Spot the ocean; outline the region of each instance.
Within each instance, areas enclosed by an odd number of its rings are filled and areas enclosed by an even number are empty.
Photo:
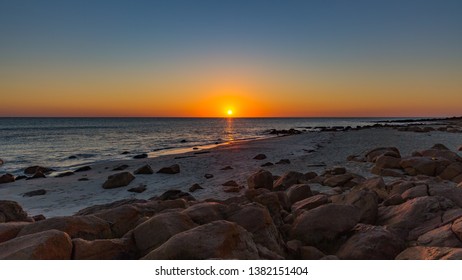
[[[151,157],[167,154],[181,153],[191,151],[193,147],[211,147],[215,145],[235,141],[272,137],[268,132],[271,129],[288,129],[292,128],[310,131],[316,127],[347,126],[355,127],[375,124],[376,121],[387,120],[382,118],[0,118],[0,158],[5,162],[0,167],[0,174],[11,173],[18,175],[28,166],[39,165],[62,171],[97,162],[132,158],[135,154],[146,153]]]

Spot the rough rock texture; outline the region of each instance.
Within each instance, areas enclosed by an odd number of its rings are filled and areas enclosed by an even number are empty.
[[[186,214],[178,212],[167,212],[156,215],[145,222],[139,225],[134,229],[133,234],[136,245],[142,255],[145,255],[165,242],[170,238],[176,234],[191,229],[197,225]]]
[[[5,174],[1,176],[0,177],[0,184],[13,182],[15,181],[15,177],[11,174]]]
[[[200,225],[212,222],[218,220],[224,220],[227,214],[228,208],[226,205],[220,203],[214,202],[204,202],[200,203],[190,206],[182,212],[187,215],[191,218],[193,222]]]
[[[70,238],[66,233],[56,230],[50,230],[33,234],[20,237],[4,242],[0,244],[0,259],[7,260],[65,260],[71,258],[72,248],[72,242]]]
[[[89,215],[90,216],[79,216],[57,217],[51,218],[41,221],[29,224],[22,228],[18,234],[18,237],[54,229],[65,232],[72,238],[80,238],[88,240],[111,238],[112,235],[109,223],[97,217]]]
[[[312,196],[311,187],[307,184],[298,184],[291,186],[286,192],[286,193],[290,203],[292,204],[304,199]]]
[[[382,177],[375,177],[366,180],[353,188],[352,191],[356,191],[364,189],[368,189],[372,191],[376,192],[380,200],[384,200],[388,198],[389,194],[389,191]]]
[[[7,223],[0,223],[0,243],[7,241],[16,237],[20,230],[25,226],[29,224],[28,222],[9,222]]]
[[[392,232],[381,226],[375,226],[359,224],[353,229],[351,237],[340,247],[336,254],[340,259],[361,260],[383,260],[394,259],[405,247],[404,240]]]
[[[420,236],[417,240],[417,244],[421,246],[436,247],[462,247],[462,242],[458,238],[458,236],[451,230],[452,224],[448,224],[430,231]]]
[[[250,176],[247,180],[248,188],[250,189],[254,189],[263,188],[271,190],[273,187],[273,175],[268,171],[264,170],[260,170]]]
[[[462,260],[462,248],[435,247],[427,247],[417,246],[408,248],[399,254],[396,258],[396,260]]]
[[[360,217],[360,222],[368,224],[375,224],[377,218],[378,212],[378,197],[375,191],[366,188],[355,191],[352,191],[344,195],[339,195],[336,199],[332,198],[332,201],[335,203],[351,205],[356,207],[359,209]]]
[[[153,174],[154,172],[150,165],[147,164],[143,166],[134,171],[134,174]]]
[[[109,176],[107,180],[103,185],[102,187],[105,189],[109,189],[121,187],[126,186],[133,180],[136,178],[129,172],[122,172],[120,173],[114,174]]]
[[[335,175],[328,178],[323,182],[324,185],[332,187],[343,186],[355,177],[351,176],[353,175],[346,173],[348,174],[345,174]]]
[[[108,239],[88,241],[86,240],[77,238],[72,240],[73,248],[72,259],[81,260],[114,260],[133,259],[134,255],[133,241],[127,238],[121,239]]]
[[[4,200],[0,200],[0,223],[4,222],[17,221],[30,221],[27,214],[17,202],[13,201]]]
[[[304,180],[304,174],[298,172],[290,171],[281,176],[274,184],[273,187],[274,190],[285,190],[295,184],[301,183],[300,181]]]
[[[238,259],[257,259],[259,255],[256,245],[252,239],[252,235],[243,228],[235,223],[224,221],[216,221],[178,234],[169,239],[167,242],[144,257],[144,259]]]
[[[157,171],[157,173],[170,174],[176,174],[180,172],[180,166],[177,164],[175,164],[168,167],[164,167]]]
[[[291,208],[292,209],[292,213],[296,213],[299,211],[304,210],[308,210],[313,209],[322,205],[329,203],[329,199],[327,195],[321,194],[320,194],[304,199],[293,204]]]
[[[297,217],[293,225],[291,234],[293,238],[301,241],[308,245],[314,246],[322,250],[328,251],[333,249],[336,239],[353,228],[360,221],[360,215],[359,211],[356,207],[349,205],[327,204],[303,213]]]

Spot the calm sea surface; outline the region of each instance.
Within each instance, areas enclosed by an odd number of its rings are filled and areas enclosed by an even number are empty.
[[[188,148],[240,140],[268,137],[268,129],[303,129],[307,127],[328,126],[356,126],[373,124],[381,118],[239,118],[232,119],[220,118],[0,118],[0,157],[5,162],[0,168],[0,174],[7,172],[18,174],[27,166],[40,165],[62,170],[91,163],[119,159],[127,159],[138,153],[148,153],[152,156],[168,153],[176,153],[184,151]],[[131,154],[122,155],[126,151]]]

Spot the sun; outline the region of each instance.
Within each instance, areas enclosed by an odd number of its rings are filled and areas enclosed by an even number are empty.
[[[233,114],[233,110],[229,109],[227,111],[227,115],[230,116],[234,115]]]

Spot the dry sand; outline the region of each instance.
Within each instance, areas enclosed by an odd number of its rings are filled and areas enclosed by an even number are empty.
[[[281,175],[288,171],[308,172],[313,171],[319,173],[329,167],[338,165],[346,167],[350,171],[371,178],[369,163],[348,162],[346,158],[350,155],[363,153],[368,150],[383,146],[393,146],[398,148],[403,156],[410,155],[413,151],[426,149],[440,142],[455,152],[462,143],[461,134],[435,131],[427,133],[401,132],[390,128],[375,128],[357,131],[335,132],[321,132],[311,133],[229,144],[206,150],[209,153],[197,154],[193,151],[178,155],[167,155],[153,158],[116,161],[93,165],[90,171],[78,173],[68,177],[56,178],[52,177],[30,180],[23,180],[0,185],[0,199],[17,201],[31,215],[43,214],[47,217],[71,215],[83,208],[94,205],[107,203],[122,199],[131,198],[146,199],[172,189],[186,191],[196,182],[205,189],[195,191],[192,195],[198,199],[214,198],[223,199],[240,193],[224,193],[222,184],[229,180],[235,180],[239,185],[246,186],[247,177],[260,168],[263,163],[270,162],[275,163],[282,159],[289,159],[291,163],[264,167],[275,175]],[[103,189],[102,185],[110,175],[121,171],[111,171],[114,167],[121,164],[130,165],[125,171],[133,171],[145,164],[149,164],[156,171],[162,167],[179,164],[182,172],[172,175],[164,174],[138,175],[128,186],[114,189]],[[23,197],[23,193],[38,189],[44,189],[48,192],[43,196]],[[139,194],[126,191],[141,184],[147,185],[147,190]],[[252,158],[261,152],[268,157],[263,160],[256,160]],[[207,179],[203,176],[207,173],[214,174],[213,178]],[[220,170],[227,166],[232,166],[232,170]],[[85,177],[89,181],[77,181]]]

